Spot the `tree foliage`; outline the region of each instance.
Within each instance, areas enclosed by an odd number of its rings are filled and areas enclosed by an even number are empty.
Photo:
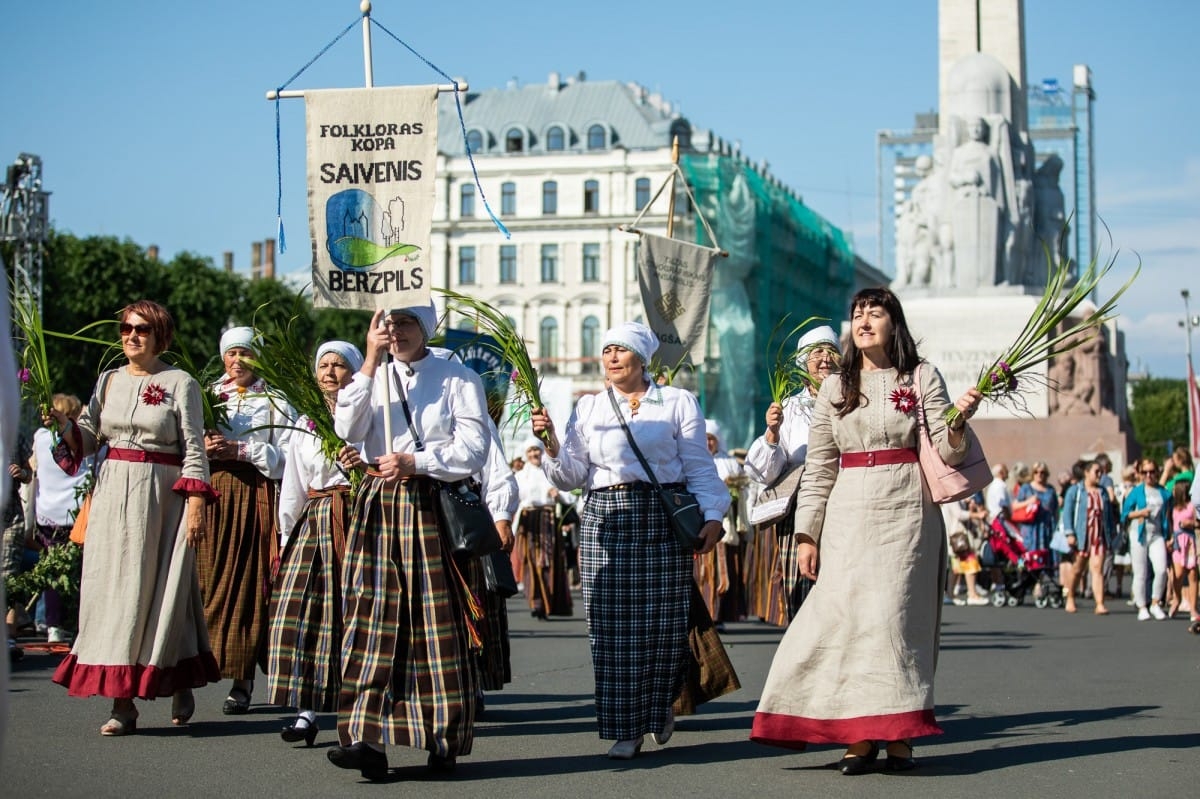
[[[43,283],[43,327],[48,331],[71,334],[103,319],[112,323],[88,329],[85,335],[113,343],[109,348],[49,336],[47,350],[54,390],[77,395],[86,402],[101,370],[120,358],[117,315],[126,304],[139,299],[152,299],[168,307],[176,323],[176,341],[171,349],[185,349],[200,366],[216,354],[221,333],[232,325],[276,326],[287,322],[294,314],[300,317],[293,329],[312,352],[321,341],[339,337],[361,346],[370,317],[368,312],[314,310],[308,297],[273,279],[251,280],[215,267],[209,258],[185,252],[165,263],[149,257],[145,249],[130,240],[104,236],[79,237],[53,231],[45,244]]]
[[[1179,445],[1185,442],[1187,433],[1187,412],[1186,381],[1180,379],[1148,378],[1132,384],[1132,400],[1130,414],[1136,439],[1144,456],[1161,462],[1167,454],[1169,444]]]

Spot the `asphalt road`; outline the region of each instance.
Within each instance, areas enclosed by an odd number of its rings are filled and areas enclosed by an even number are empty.
[[[278,733],[290,714],[259,703],[244,717],[225,717],[219,712],[228,682],[197,691],[198,714],[187,729],[171,728],[169,700],[142,704],[138,733],[128,738],[103,738],[96,732],[107,716],[107,699],[71,699],[48,679],[59,656],[31,652],[12,674],[7,743],[0,760],[0,796],[267,798],[400,795],[428,797],[748,797],[970,797],[1013,796],[1174,798],[1195,794],[1200,778],[1200,636],[1188,635],[1186,621],[1139,622],[1121,601],[1112,601],[1113,615],[1095,618],[1087,601],[1076,616],[1036,608],[946,607],[937,687],[938,715],[946,734],[917,742],[918,771],[848,777],[825,767],[841,755],[839,748],[819,747],[800,753],[760,746],[747,740],[753,710],[781,631],[756,622],[732,624],[723,636],[744,688],[702,707],[697,715],[680,719],[674,737],[665,748],[647,742],[640,758],[624,763],[604,758],[608,744],[597,738],[592,702],[592,678],[583,618],[534,621],[520,599],[510,601],[514,680],[503,692],[490,693],[473,749],[449,781],[424,777],[425,753],[404,749],[391,750],[392,782],[373,785],[326,762],[325,751],[335,743],[333,716],[323,716],[315,748],[281,742]]]

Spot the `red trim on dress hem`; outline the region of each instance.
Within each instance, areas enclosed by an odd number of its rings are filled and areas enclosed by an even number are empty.
[[[898,713],[867,716],[842,719],[816,719],[780,714],[759,712],[755,714],[750,739],[758,743],[802,750],[809,744],[848,744],[869,740],[893,741],[944,733],[936,722],[933,710],[925,709]]]
[[[217,663],[211,651],[207,651],[183,660],[170,667],[162,667],[137,664],[127,665],[97,665],[80,663],[76,654],[71,653],[60,663],[52,678],[53,682],[67,687],[69,695],[80,697],[101,696],[120,699],[134,698],[147,699],[171,696],[178,690],[201,687],[209,683],[219,682],[221,678]]]
[[[180,477],[171,488],[174,492],[185,495],[199,495],[205,498],[206,504],[210,504],[216,501],[219,497],[219,493],[207,483],[196,478]]]

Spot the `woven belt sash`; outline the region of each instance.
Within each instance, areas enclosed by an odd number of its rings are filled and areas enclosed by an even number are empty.
[[[154,452],[129,448],[110,448],[107,455],[108,459],[119,461],[135,462],[179,466],[183,463],[182,457],[176,453],[162,452]]]

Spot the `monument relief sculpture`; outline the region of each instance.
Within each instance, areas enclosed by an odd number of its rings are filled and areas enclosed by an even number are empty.
[[[1046,158],[1034,175],[1034,183],[1036,200],[1035,227],[1036,243],[1029,270],[1029,282],[1034,285],[1045,285],[1048,278],[1050,264],[1048,258],[1057,266],[1067,259],[1067,229],[1064,194],[1060,186],[1060,175],[1064,165],[1062,159],[1055,153]]]
[[[929,156],[923,155],[914,160],[914,171],[920,179],[908,199],[897,214],[896,226],[897,246],[897,276],[893,285],[899,288],[914,286],[924,287],[931,285],[938,243],[937,186],[933,174],[933,161]]]
[[[989,145],[989,126],[981,117],[967,119],[967,140],[953,150],[948,171],[948,182],[952,192],[950,212],[954,245],[954,267],[951,285],[959,288],[970,289],[994,285],[1000,256],[1001,230],[1004,209],[999,158]]]

